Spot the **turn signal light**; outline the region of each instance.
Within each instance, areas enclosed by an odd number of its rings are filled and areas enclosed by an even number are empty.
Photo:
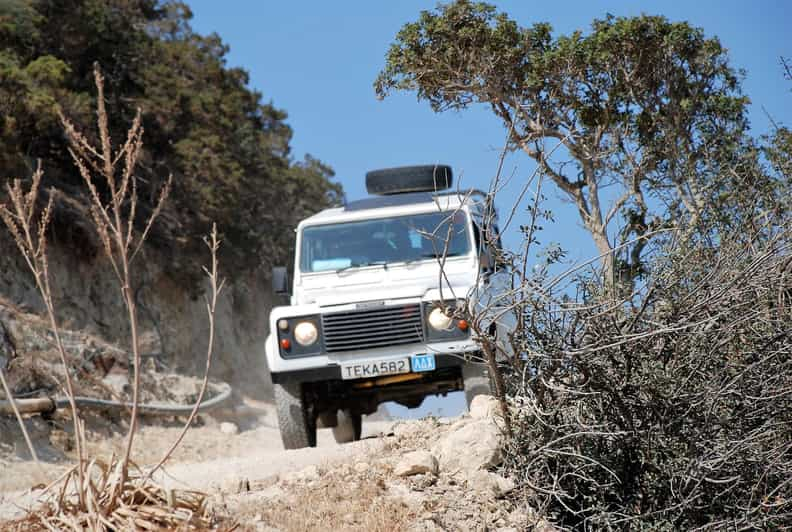
[[[290,339],[284,338],[280,340],[280,347],[285,350],[286,350],[290,349],[291,345]]]
[[[457,327],[462,331],[467,331],[469,327],[469,325],[467,321],[463,319],[462,319],[457,322]]]

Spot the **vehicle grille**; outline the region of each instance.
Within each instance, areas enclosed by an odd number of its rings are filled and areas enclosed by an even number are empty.
[[[424,337],[421,309],[419,304],[399,306],[383,307],[375,309],[334,313],[322,315],[322,325],[326,352],[331,352],[356,350],[422,342]]]

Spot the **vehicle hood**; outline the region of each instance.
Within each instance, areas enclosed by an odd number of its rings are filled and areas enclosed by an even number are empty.
[[[441,285],[441,270],[437,261],[426,261],[408,265],[400,264],[357,268],[339,272],[325,272],[317,274],[303,275],[296,286],[292,305],[315,304],[324,307],[360,302],[413,298],[424,298],[430,292],[439,290]],[[471,258],[448,259],[443,268],[442,283],[443,299],[465,298],[468,290],[476,283],[477,271],[475,260]]]

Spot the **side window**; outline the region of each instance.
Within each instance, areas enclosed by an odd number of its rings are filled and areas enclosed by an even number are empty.
[[[490,247],[489,252],[491,256],[494,269],[500,269],[509,265],[505,257],[503,250],[501,234],[498,226],[493,224],[488,230],[488,239],[490,243]]]
[[[473,221],[474,239],[481,269],[485,272],[491,272],[493,269],[493,262],[490,247],[482,238],[482,229]]]
[[[474,235],[474,241],[475,249],[480,253],[482,249],[481,234],[478,224],[474,222],[472,223]]]
[[[475,244],[477,249],[481,266],[485,271],[493,271],[498,268],[506,265],[503,255],[501,234],[497,225],[481,228],[474,221],[473,225]]]

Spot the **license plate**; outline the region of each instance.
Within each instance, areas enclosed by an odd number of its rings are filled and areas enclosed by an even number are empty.
[[[402,359],[375,361],[365,361],[343,364],[341,366],[342,379],[346,380],[379,377],[379,376],[406,373],[410,372],[410,362],[409,358],[402,358]]]
[[[425,372],[432,371],[436,369],[435,357],[434,354],[423,354],[419,355],[415,355],[411,356],[411,363],[413,372]]]

